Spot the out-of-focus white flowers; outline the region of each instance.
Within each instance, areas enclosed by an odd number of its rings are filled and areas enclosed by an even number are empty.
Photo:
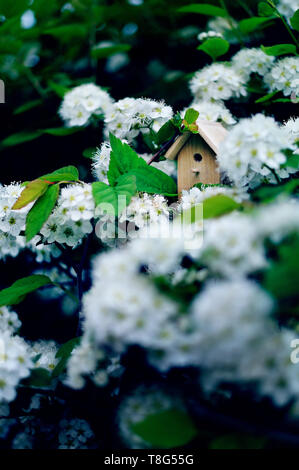
[[[19,210],[13,210],[12,207],[21,194],[24,187],[17,183],[11,183],[10,185],[0,186],[0,259],[9,256],[17,256],[22,248],[25,246],[25,238],[20,234],[25,227],[26,216],[29,210],[33,206],[31,204]]]
[[[24,188],[19,184],[13,183],[6,186],[0,187],[0,230],[6,233],[15,237],[19,235],[24,228],[25,224],[26,216],[29,210],[32,205],[29,205],[19,210],[13,210],[12,208],[14,204],[17,200],[21,194]]]
[[[273,118],[265,116],[261,114],[257,114],[251,118],[243,119],[236,125],[235,125],[221,144],[217,157],[220,167],[236,185],[243,186],[249,185],[253,186],[265,179],[271,182],[276,182],[275,178],[271,170],[274,170],[280,178],[285,178],[297,170],[287,167],[283,167],[287,160],[286,156],[283,151],[289,149],[294,149],[286,132],[277,124]]]
[[[11,334],[12,334],[16,333],[21,326],[21,322],[18,317],[17,313],[11,310],[10,308],[4,306],[0,308],[0,332],[5,333],[3,332],[7,331]]]
[[[233,56],[232,60],[231,60],[234,67],[239,73],[248,79],[251,73],[256,73],[263,76],[268,72],[272,65],[275,59],[275,56],[270,56],[264,53],[261,49],[256,48],[246,49],[248,48],[243,48]]]
[[[16,395],[16,390],[20,381],[24,378],[28,377],[30,373],[30,369],[33,367],[28,348],[24,340],[17,336],[12,336],[8,330],[4,332],[0,331],[0,402],[4,401],[9,402],[15,399]]]
[[[281,14],[287,17],[287,19],[290,19],[294,14],[298,8],[298,0],[279,0],[278,5],[277,3],[277,8]]]
[[[218,37],[222,38],[223,37],[221,33],[214,31],[210,30],[212,31],[203,32],[198,35],[198,37],[199,41],[203,41],[207,39]]]
[[[299,94],[299,57],[286,57],[276,62],[269,72],[265,75],[264,80],[270,91],[282,91],[285,96],[289,96],[294,94],[296,98]]]
[[[120,139],[126,139],[129,143],[141,133],[148,133],[151,128],[156,132],[161,128],[163,124],[173,116],[173,112],[171,106],[166,106],[164,102],[159,102],[149,99],[137,98],[139,99],[129,98],[125,98],[114,103],[112,107],[109,108],[105,115],[105,135],[107,139],[110,132]]]
[[[242,74],[236,71],[234,67],[220,63],[216,63],[205,67],[197,72],[191,80],[190,83],[190,88],[192,93],[196,100],[227,100],[234,97],[246,96],[247,92],[245,86],[246,81]]]
[[[249,195],[245,192],[237,188],[233,188],[222,186],[208,186],[203,189],[199,189],[198,187],[194,187],[189,190],[183,190],[182,194],[178,208],[180,210],[186,210],[200,203],[209,198],[221,194],[233,198],[236,202],[240,202],[245,199],[248,199]]]
[[[120,356],[117,354],[109,354],[104,349],[98,348],[96,344],[91,339],[89,334],[84,334],[80,343],[72,352],[67,365],[67,377],[65,381],[66,385],[74,389],[82,389],[85,384],[85,380],[88,376],[93,381],[96,386],[101,387],[105,386],[108,384],[111,377],[118,377],[122,374],[123,369],[119,362]]]
[[[298,146],[299,140],[299,118],[291,118],[286,122],[285,122],[283,127],[286,132],[287,132],[290,139],[291,144]],[[295,148],[297,149],[294,151],[295,155],[299,153],[299,148]]]
[[[256,230],[250,218],[239,213],[235,213],[224,217],[206,222],[204,239],[201,258],[204,264],[208,266],[212,273],[228,277],[239,277],[263,268],[267,265],[262,245],[257,236]]]
[[[65,94],[63,101],[59,110],[59,113],[61,117],[69,127],[86,125],[93,114],[99,115],[105,113],[112,105],[113,101],[108,93],[99,87],[91,83],[78,86]]]

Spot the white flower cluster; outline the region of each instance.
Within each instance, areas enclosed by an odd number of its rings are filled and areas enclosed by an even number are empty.
[[[278,5],[277,3],[277,8],[281,14],[285,16],[289,19],[291,18],[298,9],[299,5],[298,4],[298,0],[279,0]]]
[[[92,83],[78,86],[65,94],[62,104],[59,110],[59,114],[69,127],[85,125],[93,114],[104,114],[111,106],[113,102],[108,93]]]
[[[285,178],[296,171],[294,168],[283,168],[282,165],[286,162],[287,158],[283,151],[288,149],[293,150],[294,146],[290,144],[290,140],[286,132],[277,124],[273,118],[265,116],[261,114],[257,114],[251,118],[242,119],[238,124],[233,127],[226,138],[221,144],[217,157],[220,167],[236,185],[241,186],[249,185],[254,186],[265,179],[271,182],[276,182],[273,170],[280,178]]]
[[[148,133],[151,128],[157,132],[165,122],[169,120],[173,116],[173,112],[171,106],[166,106],[164,102],[159,102],[149,99],[137,98],[139,99],[129,98],[125,98],[114,103],[112,107],[109,108],[105,115],[105,134],[108,139],[110,132],[120,139],[126,139],[129,143],[141,133]]]
[[[299,147],[298,149],[299,141],[299,118],[292,118],[285,122],[283,127],[284,129],[287,133],[290,139],[290,143],[296,145],[297,147],[294,153],[297,154],[299,153]]]
[[[228,126],[236,123],[236,121],[229,110],[225,106],[221,101],[217,102],[205,101],[195,101],[190,104],[189,108],[193,108],[195,110],[199,112],[198,120],[204,120],[214,122],[220,122]],[[186,108],[181,114],[183,118],[185,112],[188,108]]]
[[[260,49],[256,48],[243,48],[233,56],[231,60],[234,67],[236,71],[248,79],[251,73],[256,73],[263,76],[270,70],[275,59],[275,56],[270,56],[265,53]]]
[[[31,344],[29,349],[31,357],[34,363],[34,367],[47,369],[51,373],[58,363],[60,359],[55,356],[58,350],[57,344],[53,341],[40,340]]]
[[[201,203],[205,200],[214,196],[220,195],[224,195],[229,197],[233,199],[237,202],[241,202],[249,197],[247,193],[243,191],[238,188],[234,188],[218,185],[220,186],[207,186],[202,189],[197,188],[199,187],[194,187],[189,190],[183,190],[182,195],[178,207],[178,211],[190,209],[189,208]]]
[[[169,216],[169,210],[166,199],[160,195],[150,195],[146,193],[141,193],[133,197],[130,203],[124,210],[119,219],[121,223],[122,222],[129,221],[132,225],[131,227],[133,231],[135,226],[137,228],[142,228],[150,223],[155,223],[162,219],[168,220]]]
[[[14,183],[6,186],[0,186],[0,258],[4,258],[9,255],[14,257],[18,255],[20,250],[25,246],[24,236],[20,236],[21,231],[25,228],[25,224],[26,216],[31,205],[29,205],[22,209],[18,210],[11,210],[14,204],[21,194],[23,187],[20,184]]]
[[[257,285],[247,280],[237,280],[233,282],[226,281],[208,284],[205,289],[194,302],[192,311],[200,333],[198,356],[199,363],[202,369],[201,383],[207,391],[213,390],[218,384],[236,382],[258,384],[258,392],[262,395],[270,396],[279,405],[284,405],[299,395],[299,371],[290,361],[290,343],[294,336],[287,329],[280,332],[276,324],[269,317],[273,307],[273,300]]]
[[[224,36],[220,33],[215,31],[210,30],[212,31],[203,32],[198,35],[198,37],[199,41],[203,41],[207,39],[218,37],[222,38]]]
[[[190,89],[196,100],[227,100],[234,97],[246,96],[247,92],[245,86],[246,80],[243,75],[236,71],[234,67],[220,63],[215,63],[205,67],[197,72],[191,80],[190,83]]]
[[[239,277],[263,268],[267,265],[262,244],[259,238],[255,227],[250,218],[240,213],[234,213],[227,216],[206,222],[204,240],[200,259],[209,268],[212,273],[228,277]]]
[[[30,373],[30,370],[33,366],[27,346],[23,339],[17,336],[12,336],[9,331],[1,332],[0,330],[0,402],[5,401],[9,402],[15,399],[17,386],[22,379],[28,377]]]
[[[56,242],[70,246],[76,246],[82,239],[85,235],[92,232],[92,225],[90,221],[94,216],[94,203],[92,194],[91,185],[85,184],[76,184],[63,188],[56,207],[42,228],[41,233],[47,243],[51,243]]]
[[[116,251],[101,255],[96,261],[94,268],[95,279],[92,288],[84,297],[85,328],[89,335],[93,335],[99,344],[105,344],[109,341],[110,346],[114,345],[115,351],[123,351],[128,344],[141,344],[145,347],[152,346],[156,338],[157,348],[160,338],[163,343],[163,329],[169,322],[170,317],[176,313],[176,305],[162,296],[146,278],[138,276],[138,263],[132,259],[133,253],[129,250],[124,249],[120,253]]]
[[[295,233],[299,233],[299,201],[295,199],[287,199],[283,198],[282,200],[276,201],[261,208],[257,212],[255,221],[258,234],[262,239],[269,238],[272,242],[277,243],[281,242],[281,240],[290,234]]]
[[[265,74],[264,80],[270,91],[282,91],[285,96],[294,95],[294,98],[298,97],[299,93],[299,57],[286,57],[276,62],[276,63],[266,75]]]
[[[85,335],[78,346],[73,350],[67,364],[67,377],[65,381],[66,385],[74,389],[82,389],[85,384],[85,380],[88,376],[93,381],[96,386],[102,387],[107,385],[111,377],[115,377],[121,375],[123,369],[119,362],[120,357],[117,355],[108,354],[104,349],[97,348],[93,341]]]
[[[21,326],[21,322],[18,317],[17,313],[11,310],[10,308],[4,306],[0,308],[0,332],[4,334],[7,330],[10,334],[18,333],[17,332]]]
[[[91,443],[95,437],[93,432],[88,422],[82,419],[75,418],[70,420],[64,419],[59,423],[60,430],[58,438],[59,440],[59,449],[88,449]]]

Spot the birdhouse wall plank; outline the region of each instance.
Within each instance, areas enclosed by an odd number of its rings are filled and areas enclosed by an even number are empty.
[[[212,184],[216,184],[220,183],[220,174],[214,152],[199,135],[192,135],[179,153],[178,160],[178,193],[181,195],[182,190],[188,190],[197,183]]]

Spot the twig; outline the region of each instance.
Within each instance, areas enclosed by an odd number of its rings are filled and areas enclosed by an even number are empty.
[[[158,159],[163,153],[174,141],[177,136],[177,132],[169,141],[164,144],[163,145],[156,154],[154,154],[152,158],[148,161],[148,165],[149,165]]]

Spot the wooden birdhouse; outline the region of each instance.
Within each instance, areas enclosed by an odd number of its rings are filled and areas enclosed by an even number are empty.
[[[219,122],[213,122],[197,120],[198,130],[198,134],[194,134],[190,132],[185,133],[179,136],[165,154],[165,157],[171,160],[178,158],[178,172],[177,176],[178,184],[178,193],[180,196],[183,190],[188,190],[197,183],[212,184],[220,183],[220,174],[216,159],[216,155],[221,141],[226,137],[227,131]]]

